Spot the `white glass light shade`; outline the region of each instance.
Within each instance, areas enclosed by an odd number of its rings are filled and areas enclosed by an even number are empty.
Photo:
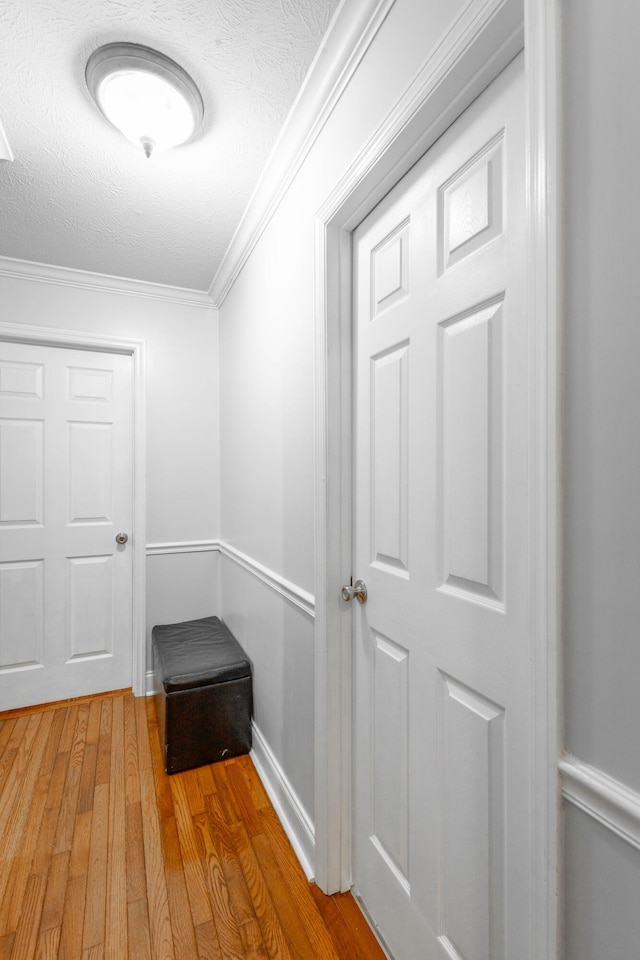
[[[98,106],[109,121],[137,146],[142,146],[148,157],[153,150],[162,151],[187,141],[193,136],[203,117],[202,99],[193,81],[179,65],[158,52],[139,45],[122,43],[107,45],[94,52],[87,63],[86,76],[87,84]]]
[[[0,161],[5,161],[12,162],[14,158],[11,148],[1,123],[0,124]]]

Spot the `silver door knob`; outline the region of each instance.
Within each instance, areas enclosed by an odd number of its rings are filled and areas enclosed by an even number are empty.
[[[350,602],[355,597],[363,605],[367,599],[367,588],[365,582],[361,579],[357,579],[354,585],[346,585],[342,587],[341,594],[342,599],[346,602]]]
[[[116,542],[117,543],[121,545],[125,544],[128,540],[128,535],[125,533],[118,533],[115,538]]]

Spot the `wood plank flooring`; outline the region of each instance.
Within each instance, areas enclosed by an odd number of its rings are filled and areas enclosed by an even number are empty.
[[[306,880],[249,757],[242,757],[168,777],[163,770],[153,701],[118,693],[0,715],[0,960],[282,960],[385,960],[382,952],[350,893],[328,897]]]

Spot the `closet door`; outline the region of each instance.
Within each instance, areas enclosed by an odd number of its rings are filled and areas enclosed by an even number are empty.
[[[369,597],[362,606],[354,600],[353,873],[354,887],[396,960],[502,960],[527,957],[531,871],[529,617],[528,333],[524,305],[524,147],[523,60],[522,55],[478,98],[359,227],[355,235],[355,486],[354,577],[365,579]]]
[[[132,360],[130,356],[0,341],[0,710],[131,686],[132,674],[132,544],[115,542],[118,534],[130,535],[132,524]]]

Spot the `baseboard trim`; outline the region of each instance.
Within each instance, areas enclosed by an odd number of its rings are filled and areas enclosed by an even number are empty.
[[[599,769],[584,763],[574,756],[566,754],[559,762],[562,794],[565,799],[603,825],[635,848],[640,849],[640,794],[613,778]]]
[[[251,757],[262,782],[290,841],[307,878],[312,881],[314,874],[315,834],[313,824],[262,734],[254,721],[253,728],[253,746]]]
[[[315,597],[295,584],[271,570],[251,557],[243,553],[224,541],[220,541],[219,546],[221,554],[242,568],[311,617],[315,618]]]
[[[274,808],[292,845],[307,878],[312,881],[314,873],[313,867],[315,846],[314,827],[309,817],[262,734],[254,722],[252,726],[253,742],[251,758]],[[146,697],[156,695],[154,670],[149,670],[146,674]]]

